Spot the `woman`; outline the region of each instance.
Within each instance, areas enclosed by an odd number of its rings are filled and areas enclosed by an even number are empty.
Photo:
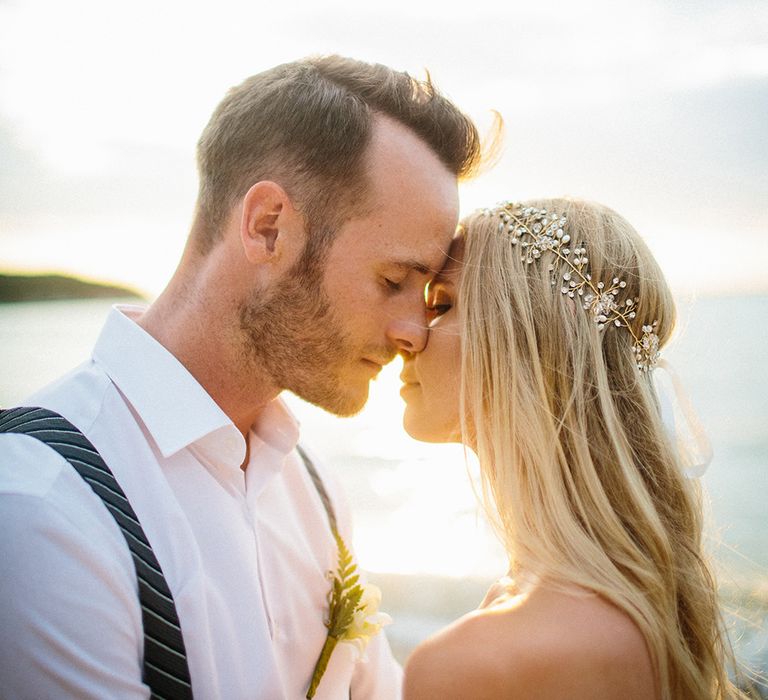
[[[414,438],[437,442],[462,442],[478,454],[486,499],[510,558],[510,574],[491,589],[481,606],[417,648],[406,667],[405,698],[546,698],[697,699],[741,696],[727,678],[715,585],[701,548],[702,524],[695,481],[688,480],[662,421],[651,375],[675,323],[675,307],[662,273],[646,246],[626,221],[605,207],[580,201],[554,200],[515,205],[510,203],[471,215],[461,226],[446,268],[429,286],[430,336],[424,352],[405,358],[402,395],[406,402],[405,427]]]

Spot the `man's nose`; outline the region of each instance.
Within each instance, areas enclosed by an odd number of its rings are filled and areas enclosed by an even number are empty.
[[[418,313],[412,313],[405,317],[397,318],[390,321],[387,331],[388,338],[400,352],[417,353],[422,351],[426,345],[428,334],[428,329],[426,321],[426,310],[422,304]]]

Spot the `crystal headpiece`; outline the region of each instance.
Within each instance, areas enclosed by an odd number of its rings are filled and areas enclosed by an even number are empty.
[[[658,320],[642,327],[642,333],[638,337],[633,328],[638,298],[627,297],[619,301],[627,282],[614,276],[608,282],[600,281],[594,282],[588,270],[588,256],[583,243],[571,248],[571,236],[566,232],[567,217],[544,209],[523,206],[513,202],[504,202],[492,209],[483,210],[484,215],[500,218],[498,232],[508,234],[512,245],[520,247],[522,263],[531,264],[548,251],[564,264],[565,272],[556,271],[555,261],[549,264],[553,286],[560,284],[561,293],[573,299],[578,299],[584,309],[590,312],[600,332],[610,325],[627,328],[634,341],[633,351],[638,368],[643,372],[651,371],[657,364],[659,357],[659,339],[656,331]]]

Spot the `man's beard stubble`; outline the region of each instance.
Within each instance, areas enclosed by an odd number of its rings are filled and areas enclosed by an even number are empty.
[[[253,297],[241,305],[239,316],[245,365],[251,371],[266,372],[280,389],[287,389],[301,398],[328,411],[341,416],[351,415],[361,410],[367,399],[367,383],[364,394],[345,384],[341,375],[343,368],[356,361],[356,350],[335,315],[322,283],[325,254],[330,243],[325,242],[326,251],[309,244],[293,268],[266,298]]]

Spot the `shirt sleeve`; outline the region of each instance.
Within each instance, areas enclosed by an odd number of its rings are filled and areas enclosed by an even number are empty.
[[[149,690],[142,682],[143,635],[136,580],[127,546],[107,510],[74,471],[58,454],[28,436],[0,436],[0,559],[3,571],[0,577],[0,674],[3,699],[39,698],[76,699],[105,698],[136,699],[149,697]]]

